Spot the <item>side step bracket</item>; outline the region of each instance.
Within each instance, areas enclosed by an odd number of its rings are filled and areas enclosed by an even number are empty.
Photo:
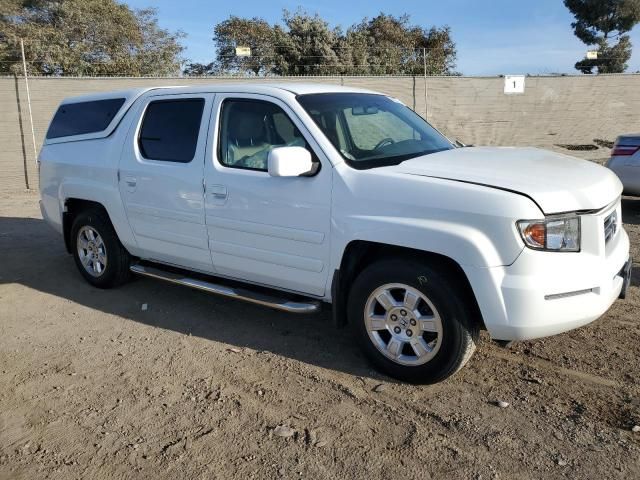
[[[129,268],[133,273],[170,282],[226,297],[240,300],[272,308],[290,313],[298,313],[307,314],[319,312],[321,308],[321,302],[316,300],[298,301],[237,287],[232,287],[214,283],[204,280],[190,277],[182,274],[164,270],[147,265],[135,264]]]

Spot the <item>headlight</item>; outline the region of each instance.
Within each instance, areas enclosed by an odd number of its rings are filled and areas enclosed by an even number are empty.
[[[524,242],[529,248],[548,251],[571,252],[580,252],[581,229],[580,218],[575,215],[566,216],[548,217],[543,220],[522,220],[517,222],[517,226]]]

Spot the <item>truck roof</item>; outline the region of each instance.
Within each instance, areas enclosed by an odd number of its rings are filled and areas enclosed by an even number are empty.
[[[321,93],[379,93],[364,89],[329,84],[315,83],[289,82],[275,83],[256,83],[246,81],[241,83],[214,83],[205,85],[189,86],[166,86],[129,89],[125,90],[102,92],[79,96],[67,97],[60,103],[65,104],[116,98],[123,98],[130,102],[145,93],[155,90],[174,90],[180,93],[213,93],[220,92],[257,93],[270,94],[288,92],[298,95]]]
[[[65,98],[61,103],[49,126],[44,145],[68,142],[71,137],[75,141],[108,137],[115,129],[130,107],[142,96],[150,92],[186,94],[223,93],[246,93],[261,94],[276,97],[320,93],[378,93],[366,90],[329,84],[293,82],[283,83],[256,83],[250,81],[233,83],[218,83],[190,86],[163,86],[93,93],[86,95]],[[87,122],[94,121],[101,117],[106,123],[87,128]],[[68,124],[73,124],[73,128],[68,128]],[[57,129],[52,128],[57,125]]]

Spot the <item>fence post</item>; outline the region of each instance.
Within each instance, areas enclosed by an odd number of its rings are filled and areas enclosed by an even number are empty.
[[[414,75],[412,75],[412,97],[413,103],[412,108],[415,113],[416,107],[416,76]]]
[[[428,121],[428,98],[427,75],[427,65],[426,52],[426,48],[423,48],[423,52],[424,74],[424,90],[425,112],[425,120]]]
[[[24,46],[24,42],[22,38],[20,40],[22,59],[26,90],[31,132],[33,145],[34,159],[34,163],[37,163],[37,159],[38,157],[35,136],[33,118],[29,85],[28,80],[28,75],[26,61]]]
[[[16,99],[18,116],[18,121],[20,133],[20,138],[22,150],[23,158],[24,180],[26,189],[29,190],[30,189],[28,172],[27,161],[27,155],[24,134],[23,122],[22,117],[22,111],[19,90],[19,85],[18,78],[17,74],[14,74],[15,88]]]

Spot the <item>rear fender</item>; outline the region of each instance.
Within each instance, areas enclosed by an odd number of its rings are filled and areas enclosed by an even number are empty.
[[[119,239],[126,249],[133,255],[139,255],[138,248],[134,235],[127,218],[123,203],[122,203],[119,190],[112,185],[85,179],[78,180],[66,179],[60,184],[58,194],[60,212],[65,212],[66,207],[65,205],[68,199],[74,199],[85,200],[95,202],[103,206],[109,217]]]

